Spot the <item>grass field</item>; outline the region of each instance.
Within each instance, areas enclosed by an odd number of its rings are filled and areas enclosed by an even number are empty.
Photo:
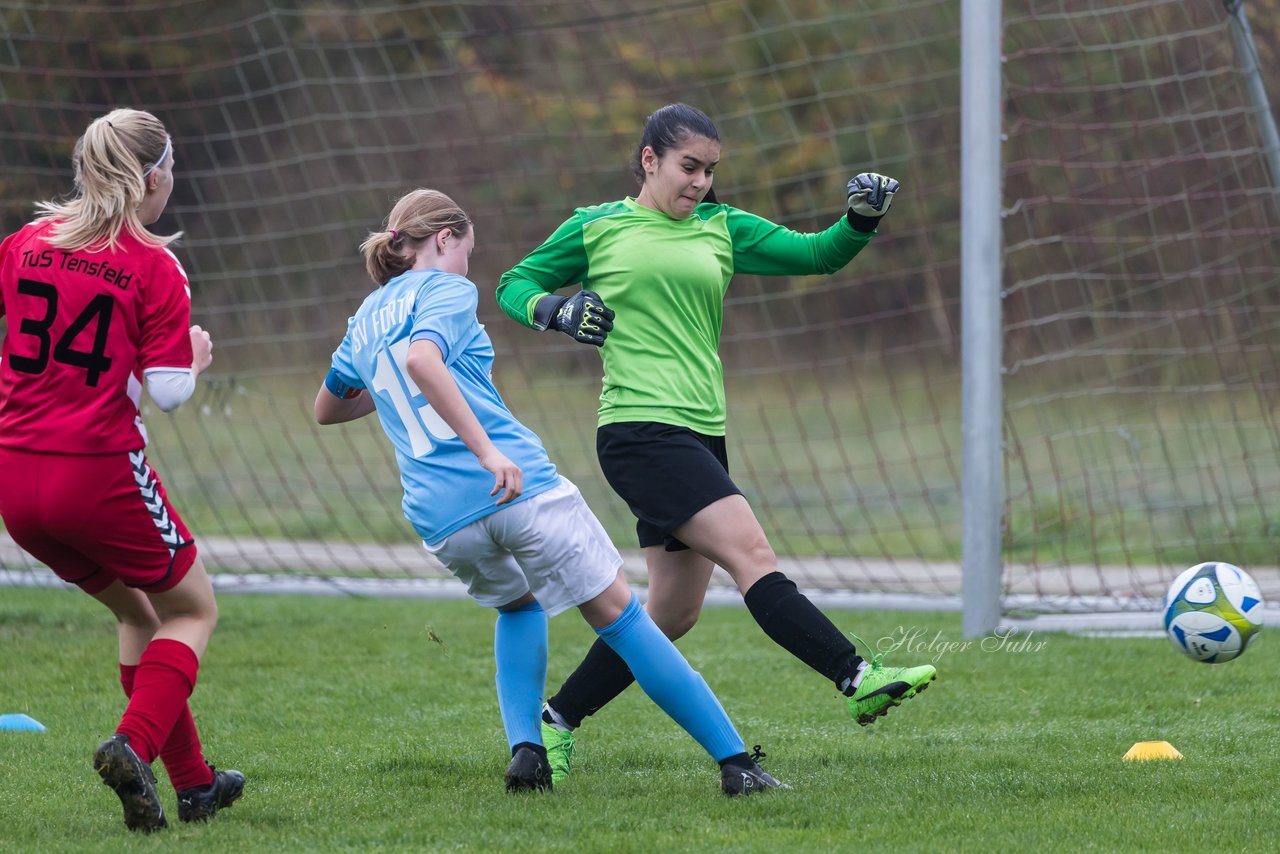
[[[710,608],[681,648],[714,687],[746,739],[769,753],[765,766],[795,790],[734,801],[719,795],[714,764],[634,688],[583,727],[575,774],[549,795],[508,797],[500,784],[506,753],[494,696],[490,614],[469,602],[223,596],[221,620],[192,704],[212,762],[247,773],[246,797],[207,826],[176,826],[153,838],[126,832],[116,799],[89,768],[92,749],[113,727],[121,710],[111,618],[86,596],[58,591],[0,590],[0,713],[25,711],[49,727],[44,734],[0,732],[0,850],[23,851],[243,850],[831,851],[836,850],[972,851],[1274,851],[1274,792],[1280,788],[1280,713],[1274,701],[1280,663],[1267,636],[1236,663],[1205,667],[1178,656],[1162,638],[1086,638],[1055,634],[963,644],[956,615],[837,612],[836,623],[869,639],[909,636],[897,661],[936,660],[940,676],[930,691],[865,730],[849,722],[829,685],[768,642],[742,608]],[[552,621],[552,689],[582,654],[592,635],[576,615]],[[1170,740],[1187,758],[1179,762],[1125,763],[1120,756],[1140,740]],[[176,810],[167,782],[161,796]]]

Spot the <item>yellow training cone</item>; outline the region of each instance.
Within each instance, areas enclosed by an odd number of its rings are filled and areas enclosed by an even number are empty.
[[[1167,741],[1145,741],[1134,744],[1122,758],[1126,761],[1144,761],[1170,759],[1182,759],[1183,755]]]

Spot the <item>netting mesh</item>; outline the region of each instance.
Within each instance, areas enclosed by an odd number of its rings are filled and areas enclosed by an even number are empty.
[[[577,207],[635,193],[627,161],[648,112],[681,99],[711,114],[725,142],[716,184],[721,199],[798,229],[825,228],[842,208],[844,180],[863,168],[886,172],[904,184],[885,228],[867,251],[838,275],[808,279],[734,279],[721,349],[729,382],[731,464],[790,573],[805,587],[946,594],[959,591],[959,4],[937,0],[726,0],[722,2],[259,2],[53,5],[0,0],[0,213],[6,233],[28,219],[33,201],[68,191],[70,148],[91,117],[123,104],[156,111],[176,136],[177,190],[160,228],[187,232],[179,251],[195,288],[194,319],[214,332],[216,361],[196,399],[173,416],[150,412],[151,457],[215,570],[399,577],[433,572],[401,516],[394,460],[374,421],[321,430],[311,423],[310,403],[347,318],[369,287],[354,248],[406,188],[431,185],[456,197],[478,223],[472,276],[481,287],[481,313],[498,351],[495,380],[514,411],[533,427],[623,548],[635,543],[630,515],[601,479],[593,452],[599,358],[560,335],[538,335],[502,317],[491,296],[497,278]],[[1265,510],[1272,489],[1269,330],[1276,272],[1271,186],[1221,7],[1212,2],[1042,3],[1006,3],[1007,171],[1008,593],[1128,596],[1149,565],[1158,575],[1219,543],[1273,543]],[[1219,518],[1252,523],[1251,533],[1220,538]],[[6,566],[32,569],[12,548]],[[1274,32],[1259,39],[1269,66]]]
[[[495,379],[514,411],[542,435],[559,467],[576,482],[622,547],[634,545],[633,521],[602,480],[594,456],[594,412],[600,372],[598,357],[563,336],[534,334],[501,316],[490,293],[497,277],[579,206],[635,194],[628,160],[646,114],[670,100],[693,102],[716,119],[726,146],[716,185],[722,199],[799,229],[825,228],[840,213],[846,178],[865,168],[888,172],[912,189],[873,248],[839,275],[814,279],[737,279],[728,300],[723,353],[729,378],[733,467],[782,554],[819,560],[792,568],[803,583],[838,588],[862,585],[934,589],[955,570],[925,561],[955,557],[958,539],[955,340],[957,13],[950,3],[855,3],[805,2],[193,3],[161,7],[0,3],[6,25],[0,58],[6,124],[0,197],[6,230],[24,222],[32,200],[67,191],[70,147],[90,118],[120,103],[150,108],[169,124],[177,143],[177,190],[162,226],[186,231],[180,251],[195,289],[195,320],[214,332],[216,364],[197,399],[172,417],[151,413],[151,457],[212,564],[224,570],[400,575],[429,571],[400,512],[395,464],[375,422],[319,430],[310,423],[311,400],[347,318],[369,287],[354,249],[402,191],[419,185],[441,188],[462,202],[478,225],[472,276],[482,286],[481,314],[499,351]]]
[[[1174,568],[1217,558],[1256,568],[1275,566],[1280,472],[1273,463],[1280,439],[1272,412],[1277,402],[1275,338],[1280,281],[1276,184],[1267,169],[1257,111],[1241,71],[1252,63],[1234,49],[1229,18],[1220,4],[1173,2],[1063,4],[1035,2],[1006,18],[1006,355],[1008,587],[1050,596],[1104,596],[1118,601],[1162,595]],[[1274,69],[1274,39],[1261,41],[1263,69]],[[1273,573],[1261,571],[1272,595],[1280,591]]]

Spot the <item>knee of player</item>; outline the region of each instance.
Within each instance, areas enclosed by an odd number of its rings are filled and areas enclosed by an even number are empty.
[[[766,537],[762,531],[743,541],[736,556],[735,566],[725,568],[733,575],[742,570],[749,570],[760,575],[777,570],[777,557]]]
[[[660,613],[650,615],[654,621],[666,636],[673,641],[682,637],[692,629],[698,620],[701,609],[701,602],[696,605],[692,605],[675,609],[666,609]]]
[[[135,612],[125,613],[115,612],[115,618],[119,624],[135,630],[154,634],[160,627],[161,623],[158,617],[152,612]]]
[[[212,595],[198,597],[189,604],[188,616],[207,626],[210,631],[216,626],[220,615],[217,599]]]
[[[776,565],[777,561],[776,554],[765,536],[762,532],[757,537],[752,539],[748,545],[750,556],[753,562],[762,563],[766,563]]]
[[[175,602],[156,603],[156,609],[162,624],[170,623],[176,620],[182,620],[198,624],[208,632],[212,632],[218,623],[219,613],[216,601],[211,597]]]

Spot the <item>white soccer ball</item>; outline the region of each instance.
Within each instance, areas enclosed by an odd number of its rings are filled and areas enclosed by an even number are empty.
[[[1163,622],[1165,630],[1174,648],[1193,659],[1205,663],[1220,663],[1232,660],[1243,653],[1251,640],[1262,628],[1263,600],[1257,583],[1244,571],[1233,565],[1220,562],[1205,562],[1187,569],[1172,582],[1165,597]]]

